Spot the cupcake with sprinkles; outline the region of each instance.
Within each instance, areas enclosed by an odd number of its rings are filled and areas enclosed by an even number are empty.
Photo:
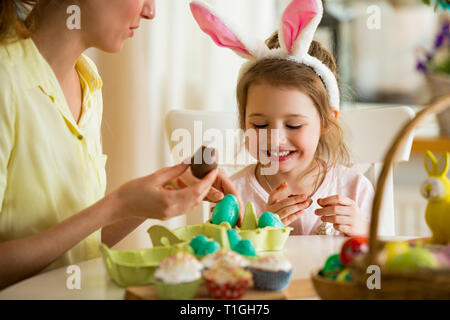
[[[235,266],[239,267],[244,268],[248,267],[250,265],[250,261],[248,259],[236,252],[228,249],[221,249],[217,251],[204,257],[201,261],[205,269],[212,269],[221,264],[227,264],[231,266]]]
[[[206,270],[203,274],[209,294],[216,299],[237,299],[241,298],[252,284],[252,274],[248,271],[240,267],[231,265],[226,263],[219,263],[214,268]]]
[[[163,260],[155,272],[154,277],[157,294],[161,299],[174,300],[192,299],[195,295],[199,286],[202,281],[201,274],[203,266],[195,257],[188,253],[183,252],[179,252]]]
[[[269,254],[252,260],[249,269],[253,277],[254,288],[260,290],[276,291],[281,290],[288,286],[289,284],[292,273],[292,266],[289,260],[280,255]]]

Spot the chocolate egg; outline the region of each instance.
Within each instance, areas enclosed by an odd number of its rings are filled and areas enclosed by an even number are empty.
[[[214,253],[216,251],[220,249],[220,245],[218,242],[214,241],[207,241],[200,247],[196,253],[197,256],[203,256]]]
[[[191,170],[194,176],[200,179],[204,178],[209,172],[217,168],[218,162],[217,152],[216,149],[203,146],[197,150],[191,159]]]
[[[278,215],[270,212],[265,212],[260,216],[258,224],[258,228],[263,228],[268,226],[282,228],[286,227],[284,225],[281,221]]]
[[[240,240],[235,246],[233,250],[238,253],[242,255],[247,256],[256,257],[256,252],[255,248],[251,242],[251,241],[247,239],[242,239],[244,240]]]
[[[227,232],[228,237],[231,249],[233,250],[233,249],[238,242],[242,240],[241,236],[239,234],[236,230],[232,229],[228,229]]]
[[[212,216],[211,223],[218,225],[224,222],[228,222],[233,229],[237,221],[239,214],[239,204],[237,199],[233,194],[228,194],[219,202],[218,202],[213,211]]]

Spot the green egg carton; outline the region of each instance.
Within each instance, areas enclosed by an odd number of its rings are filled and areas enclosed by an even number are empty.
[[[111,279],[121,287],[148,285],[154,283],[153,276],[156,268],[165,258],[174,254],[180,251],[193,252],[191,248],[181,243],[180,244],[168,247],[158,247],[146,249],[132,250],[112,250],[102,243],[100,245],[100,249],[105,266]]]
[[[293,228],[291,227],[272,227],[268,226],[263,228],[258,228],[258,220],[253,203],[249,202],[246,206],[244,217],[240,228],[235,228],[243,239],[249,239],[253,244],[256,251],[278,251],[282,250]]]
[[[209,222],[201,224],[185,226],[170,230],[163,226],[159,225],[155,225],[149,228],[147,231],[150,237],[154,247],[164,246],[166,247],[176,245],[189,245],[189,242],[195,237],[199,235],[203,235],[212,240],[216,241],[220,244],[221,248],[225,248],[229,249],[230,247],[226,230],[231,228],[229,224],[226,221],[219,225],[212,224]]]

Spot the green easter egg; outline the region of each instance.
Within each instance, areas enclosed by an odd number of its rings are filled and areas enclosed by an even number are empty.
[[[194,237],[189,243],[193,250],[196,252],[208,241],[206,236],[202,235],[201,235]]]
[[[263,228],[269,226],[273,227],[284,228],[285,227],[283,223],[281,221],[278,215],[274,214],[270,212],[265,212],[260,216],[258,224],[258,228]]]
[[[232,228],[234,227],[237,221],[239,214],[239,204],[237,199],[233,194],[228,194],[216,205],[213,211],[212,216],[211,223],[219,225],[223,222],[228,222]]]
[[[345,268],[344,267],[341,262],[339,256],[339,254],[334,254],[330,256],[329,256],[325,263],[324,268],[323,266],[322,272],[327,278],[336,279],[336,278],[340,271],[341,271]]]
[[[350,282],[352,279],[351,275],[350,270],[346,268],[339,273],[336,278],[336,281],[341,283]]]
[[[417,247],[409,250],[392,258],[387,262],[386,267],[391,271],[415,271],[421,268],[435,268],[439,266],[439,264],[435,256],[428,250],[424,248]]]
[[[208,241],[202,245],[198,250],[196,253],[197,256],[205,256],[209,254],[211,254],[220,249],[220,245],[218,242],[214,241]]]
[[[236,230],[232,229],[228,229],[227,232],[228,237],[231,249],[233,249],[238,242],[242,240],[242,238]]]
[[[254,204],[252,202],[248,202],[247,204],[241,226],[241,230],[252,230],[256,229],[258,224],[258,220]]]
[[[247,239],[242,239],[244,240],[240,240],[235,246],[233,250],[238,253],[242,255],[247,256],[256,257],[256,252],[255,248],[251,242],[251,241]]]

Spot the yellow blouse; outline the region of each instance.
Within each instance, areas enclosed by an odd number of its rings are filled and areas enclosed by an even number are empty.
[[[38,233],[55,225],[96,202],[104,196],[106,185],[105,165],[107,156],[102,154],[101,139],[102,101],[101,87],[102,82],[92,61],[82,54],[75,65],[80,77],[83,95],[81,119],[77,125],[70,110],[56,76],[31,39],[26,39],[7,45],[0,46],[0,241],[12,240]],[[85,239],[49,266],[45,271],[99,256],[98,246],[100,237],[100,229]]]

